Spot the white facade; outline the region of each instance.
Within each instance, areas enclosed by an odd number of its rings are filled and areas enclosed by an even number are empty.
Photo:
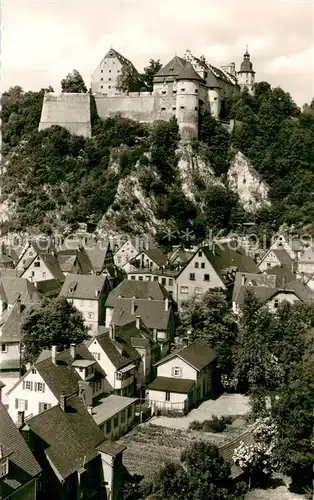
[[[178,357],[175,357],[164,363],[158,365],[157,370],[157,375],[158,377],[180,378],[197,381],[197,377],[198,373],[197,370]],[[176,377],[175,373],[181,373]],[[177,367],[180,371],[176,371]]]
[[[91,84],[92,94],[102,94],[110,96],[122,94],[116,88],[118,79],[122,72],[123,66],[122,64],[116,56],[114,51],[110,51],[104,58],[94,72],[92,76]]]
[[[280,304],[285,301],[291,303],[289,304],[294,304],[295,302],[299,302],[300,300],[293,292],[285,291],[281,291],[283,292],[279,292],[275,295],[267,302],[267,306],[268,306],[271,312],[275,312],[279,305]]]
[[[58,400],[51,391],[40,375],[38,373],[35,368],[31,368],[19,381],[18,383],[11,391],[8,395],[9,407],[8,412],[15,423],[17,421],[18,411],[24,411],[25,418],[30,415],[34,416],[47,409],[58,404]]]
[[[128,240],[120,247],[114,255],[114,262],[117,267],[122,267],[132,259],[138,254],[137,250],[130,240]]]
[[[24,272],[21,277],[29,279],[29,281],[34,282],[44,281],[48,280],[55,279],[55,277],[51,272],[45,263],[41,258],[40,256],[37,256],[27,269]]]
[[[274,267],[280,265],[280,260],[272,250],[269,250],[264,256],[261,262],[258,267],[261,271],[265,271]]]
[[[80,311],[83,317],[85,325],[89,328],[89,334],[92,335],[97,333],[99,325],[100,307],[100,301],[97,299],[93,300],[81,299],[73,299],[67,298],[68,302],[72,303],[75,308]]]
[[[202,295],[209,290],[215,288],[220,288],[224,289],[226,288],[224,283],[205,256],[204,252],[200,248],[189,263],[178,276],[176,280],[176,284],[174,292],[174,299],[178,304],[179,307],[186,301],[191,299],[195,295]]]

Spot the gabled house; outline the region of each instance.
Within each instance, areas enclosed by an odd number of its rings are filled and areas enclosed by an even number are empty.
[[[105,378],[105,374],[84,343],[76,345],[72,344],[70,349],[57,353],[56,346],[53,346],[51,351],[43,351],[37,360],[7,393],[9,404],[9,412],[15,422],[19,411],[25,411],[25,416],[36,415],[58,404],[60,394],[64,392],[67,397],[76,394],[84,388],[91,407],[94,398],[104,393],[109,393],[110,389]]]
[[[66,298],[68,302],[72,303],[81,313],[84,319],[85,324],[89,327],[91,335],[97,332],[100,325],[105,324],[105,305],[108,294],[111,289],[109,282],[106,276],[102,275],[94,275],[68,274],[62,287],[60,295]]]
[[[88,411],[83,401],[77,396],[68,397],[64,394],[60,394],[59,403],[53,407],[32,418],[21,421],[21,432],[25,440],[31,448],[42,469],[40,481],[40,490],[37,495],[38,500],[53,500],[61,498],[65,500],[71,500],[80,498],[93,499],[108,499],[117,500],[121,499],[122,477],[122,455],[125,448],[105,439],[104,435]]]
[[[246,255],[242,249],[233,250],[229,245],[220,243],[219,245],[213,244],[211,247],[207,246],[200,247],[177,276],[175,290],[173,296],[180,308],[182,303],[190,299],[194,296],[201,296],[210,289],[226,289],[233,284],[236,271],[246,272],[259,273],[259,269],[252,258]]]
[[[295,259],[290,257],[289,253],[284,249],[276,249],[270,248],[262,257],[258,265],[259,268],[262,272],[271,270],[274,267],[282,266],[288,268],[291,272],[295,272],[296,268]]]
[[[63,283],[65,278],[58,261],[56,252],[51,253],[40,253],[36,255],[32,258],[28,260],[25,266],[24,271],[21,275],[22,278],[26,278],[35,283],[44,281],[49,280],[55,280],[59,282],[59,283]]]
[[[0,496],[1,500],[28,500],[36,498],[36,483],[41,473],[41,468],[18,429],[9,415],[0,397]]]
[[[157,247],[146,250],[142,251],[135,256],[134,259],[125,264],[122,268],[127,273],[133,270],[140,269],[146,269],[152,271],[159,270],[163,270],[166,266],[168,262],[167,256]]]
[[[95,245],[91,246],[89,245],[85,247],[86,252],[91,263],[93,272],[96,274],[101,274],[107,269],[114,265],[113,253],[110,244],[109,240],[99,240]]]
[[[148,269],[135,269],[137,270],[132,270],[127,273],[127,279],[131,281],[140,281],[142,282],[149,281],[158,283],[165,287],[166,290],[173,296],[175,288],[175,281],[179,271],[177,270],[170,270],[166,269],[162,270],[156,270],[152,271]]]
[[[67,249],[61,250],[57,252],[57,259],[59,263],[61,270],[65,276],[69,274],[91,274],[93,271],[93,267],[85,249],[83,247],[79,247],[75,249]]]
[[[149,385],[147,391],[147,397],[153,413],[159,410],[167,410],[185,412],[202,401],[205,397],[216,391],[215,371],[216,361],[216,354],[214,350],[204,343],[197,340],[187,346],[175,351],[156,363],[157,371],[157,376]]]
[[[38,238],[40,239],[28,241],[24,246],[21,251],[16,266],[17,269],[25,271],[36,256],[41,255],[54,253],[55,249],[54,245],[50,239]]]
[[[28,280],[24,278],[2,276],[0,279],[0,317],[6,310],[11,308],[16,302],[19,298],[21,305],[26,307],[30,307],[41,302],[41,297],[36,287]]]
[[[304,244],[300,238],[295,235],[289,233],[285,231],[281,231],[278,235],[273,238],[270,249],[273,250],[285,250],[292,259],[298,260],[300,255],[304,248]]]
[[[135,420],[136,403],[138,402],[138,398],[133,398],[111,394],[109,396],[98,399],[97,403],[92,409],[91,414],[95,422],[103,432],[106,438],[115,441],[125,434],[134,426]]]
[[[135,257],[137,254],[138,256],[138,250],[134,242],[130,239],[128,239],[128,240],[124,242],[120,248],[118,248],[114,254],[114,262],[117,267],[122,267]]]
[[[110,385],[112,393],[123,396],[132,396],[136,393],[138,373],[140,372],[141,356],[137,350],[132,345],[129,338],[124,338],[120,331],[116,332],[116,327],[112,324],[109,328],[92,339],[86,341],[86,345],[93,358],[97,360],[102,369],[106,374],[106,379]]]

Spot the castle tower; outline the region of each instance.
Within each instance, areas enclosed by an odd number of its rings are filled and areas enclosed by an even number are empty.
[[[250,60],[250,55],[248,51],[248,46],[246,46],[246,51],[244,55],[244,58],[241,64],[240,71],[237,73],[238,77],[238,84],[240,88],[242,92],[245,88],[247,88],[250,94],[254,94],[255,73],[253,70],[253,66],[251,61]]]
[[[176,116],[178,123],[182,140],[190,140],[198,136],[199,99],[199,92],[200,84],[203,80],[200,76],[194,69],[190,62],[187,63],[177,77],[176,111]]]

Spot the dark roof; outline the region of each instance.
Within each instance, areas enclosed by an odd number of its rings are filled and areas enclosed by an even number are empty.
[[[175,357],[179,357],[198,371],[202,370],[203,368],[216,359],[216,354],[215,350],[210,347],[206,344],[201,341],[197,340],[189,345],[178,350],[173,352],[160,360],[154,365],[156,366],[160,365],[174,358]]]
[[[98,300],[99,296],[100,295],[96,295],[96,290],[98,290],[100,294],[104,288],[106,283],[107,277],[102,275],[94,275],[68,274],[66,277],[60,293],[60,295],[69,298],[78,299]]]
[[[128,338],[126,340],[123,328],[119,328],[115,327],[115,340],[111,339],[109,332],[106,332],[96,336],[94,340],[97,340],[99,344],[108,357],[111,362],[115,367],[116,369],[120,369],[136,361],[141,359],[141,357],[134,347],[130,344]]]
[[[20,488],[27,484],[32,479],[39,475],[41,471],[40,465],[38,464],[26,443],[20,432],[9,415],[3,403],[0,400],[0,444],[9,456],[9,471],[8,475],[0,479],[0,500],[7,498]]]
[[[234,463],[233,459],[234,451],[239,447],[242,442],[247,446],[254,444],[254,438],[252,433],[249,429],[236,438],[225,444],[219,447],[220,454],[223,458],[231,467],[231,475],[232,479],[236,479],[238,477],[243,474],[243,470],[238,466]]]
[[[0,282],[0,291],[1,299],[10,305],[14,304],[19,297],[22,305],[32,305],[35,303],[40,303],[41,298],[35,286],[28,279],[16,277],[2,276]]]
[[[115,307],[117,303],[117,299],[121,294],[121,298],[127,298],[148,299],[150,296],[152,300],[162,300],[165,298],[171,299],[171,296],[164,286],[156,282],[149,281],[129,280],[125,279],[115,288],[109,293],[106,304],[107,307]]]
[[[181,57],[175,56],[175,57],[159,70],[156,74],[154,80],[154,82],[162,81],[166,77],[176,78],[187,63],[187,61]]]
[[[22,325],[30,309],[31,308],[22,306],[20,309],[18,304],[15,304],[12,308],[8,309],[5,313],[1,318],[0,323],[0,329],[1,333],[0,337],[0,341],[8,343],[13,342],[20,342],[21,338],[21,331]]]
[[[245,55],[244,53],[244,58],[241,64],[239,73],[240,72],[249,72],[254,73],[253,68],[252,62],[250,60],[250,55],[246,49]]]
[[[82,274],[89,274],[93,269],[92,264],[85,249],[81,247],[73,249],[60,250],[57,255],[58,260],[61,268],[63,272],[70,272],[73,270],[73,266],[76,260],[78,262],[82,272]]]
[[[235,276],[235,280],[234,284],[232,300],[238,304],[238,297],[243,293],[244,289],[251,289],[253,285],[253,287],[264,287],[268,289],[276,288],[276,276],[271,273],[267,274],[263,273],[247,273],[237,272]],[[241,297],[241,302],[243,300]],[[242,282],[245,281],[245,283]]]
[[[190,392],[195,383],[193,380],[181,379],[172,378],[164,377],[157,377],[149,384],[148,388],[151,390],[161,391],[168,392],[181,393],[186,394]]]
[[[79,397],[74,396],[66,400],[66,411],[62,410],[59,405],[53,407],[32,418],[27,420],[27,424],[32,433],[36,434],[40,438],[44,448],[44,452],[60,475],[65,479],[75,472],[81,469],[85,463],[89,462],[99,455],[96,447],[104,441],[104,435],[84,406]]]
[[[153,248],[146,250],[142,250],[144,251],[139,254],[143,253],[145,254],[152,260],[160,267],[162,267],[166,265],[167,263],[167,257],[160,249],[156,247],[157,248]],[[137,255],[136,258],[138,257]]]
[[[107,53],[105,56],[105,58],[114,57],[118,59],[120,63],[124,66],[130,66],[137,71],[132,62],[125,57],[117,51],[115,49],[111,48]]]
[[[290,266],[290,270],[293,262],[293,261],[287,252],[283,249],[273,249],[272,251],[276,256],[282,265]]]
[[[50,279],[52,280],[47,280],[36,282],[36,288],[39,293],[43,296],[45,297],[58,296],[61,290],[61,286],[60,282],[54,279]]]
[[[288,283],[293,281],[297,278],[296,277],[295,273],[292,272],[291,267],[283,266],[278,265],[266,270],[267,275],[272,275],[276,277],[276,287],[280,288],[284,286]]]
[[[199,81],[203,82],[203,80],[201,77],[195,70],[190,62],[187,62],[187,63],[182,69],[180,73],[178,74],[177,78],[178,82],[179,80],[183,80],[187,81],[188,80]]]
[[[102,249],[97,246],[93,248],[88,248],[87,247],[86,252],[91,263],[93,271],[98,272],[100,272],[99,273],[103,271],[105,267],[105,261],[109,243],[107,243],[107,246],[102,246]]]
[[[162,330],[166,330],[172,313],[172,307],[170,301],[168,307],[168,311],[165,310],[165,301],[161,300],[149,300],[134,299],[135,314],[132,314],[132,305],[133,299],[116,298],[112,319],[112,323],[121,326],[134,321],[136,316],[140,316],[148,328],[152,329],[156,328]]]

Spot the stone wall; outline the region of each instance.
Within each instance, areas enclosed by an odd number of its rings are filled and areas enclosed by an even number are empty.
[[[39,126],[39,131],[46,129],[54,125],[58,125],[67,129],[71,134],[84,136],[90,138],[91,134],[90,103],[90,98],[89,94],[77,93],[46,93],[44,97],[40,123]]]

